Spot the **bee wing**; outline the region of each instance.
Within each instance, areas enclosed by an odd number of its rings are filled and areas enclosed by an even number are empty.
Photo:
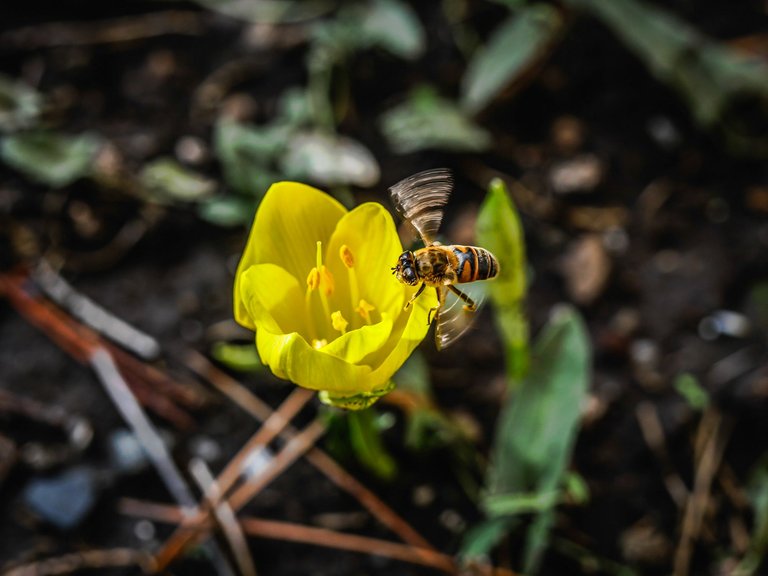
[[[487,285],[482,281],[453,286],[461,291],[475,303],[475,310],[469,310],[465,302],[447,286],[440,286],[442,305],[437,312],[435,338],[437,350],[441,350],[449,346],[462,336],[471,326],[485,302]]]
[[[443,208],[447,202],[453,186],[453,180],[450,170],[443,168],[424,171],[403,179],[389,189],[391,198],[400,215],[415,227],[427,246],[432,244],[439,228],[443,214]]]

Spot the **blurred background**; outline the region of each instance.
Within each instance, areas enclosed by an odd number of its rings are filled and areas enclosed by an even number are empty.
[[[231,320],[233,274],[259,201],[271,183],[290,178],[327,190],[348,207],[373,199],[390,207],[387,188],[412,172],[450,166],[457,182],[443,224],[444,243],[473,244],[483,222],[518,249],[522,238],[489,217],[486,193],[492,181],[512,203],[504,214],[522,226],[527,295],[516,300],[517,340],[511,339],[497,298],[450,353],[437,353],[430,336],[395,378],[399,389],[361,418],[322,413],[324,437],[316,443],[405,520],[393,533],[380,507],[367,508],[302,458],[250,500],[243,514],[276,524],[222,524],[208,544],[166,556],[172,574],[429,574],[449,571],[557,574],[759,574],[768,542],[768,355],[768,5],[763,1],[540,0],[444,1],[236,0],[82,2],[29,0],[0,8],[0,497],[0,568],[11,574],[130,573],[153,569],[147,555],[164,549],[181,517],[173,504],[191,504],[294,388],[262,368],[248,333]],[[537,338],[564,304],[586,331],[555,332],[555,345]],[[591,367],[574,402],[568,369],[582,354]],[[366,536],[365,553],[341,547],[339,533]],[[293,421],[299,428],[311,422],[318,409],[312,402]],[[410,559],[389,552],[382,540],[402,542]],[[437,554],[430,562],[413,560],[414,548]],[[305,526],[325,529],[313,544]],[[561,371],[553,376],[536,370],[545,363]]]

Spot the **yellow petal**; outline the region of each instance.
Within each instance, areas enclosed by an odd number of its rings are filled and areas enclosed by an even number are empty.
[[[381,312],[392,311],[404,305],[405,288],[392,276],[390,268],[395,265],[398,257],[403,251],[391,214],[380,204],[371,202],[360,205],[341,218],[331,238],[327,253],[331,255],[340,254],[345,244],[354,255],[354,269],[357,275],[360,291],[359,297],[373,304]],[[346,277],[347,273],[346,266],[342,258],[328,258],[326,263],[336,278]]]
[[[304,307],[304,292],[301,288],[297,279],[275,264],[260,264],[251,266],[241,274],[239,301],[242,305],[235,308],[236,319],[240,324],[254,329],[263,326],[275,333],[306,332],[306,319],[303,313]]]
[[[241,278],[244,272],[256,264],[272,263],[284,268],[290,275],[303,280],[315,265],[316,244],[319,240],[326,246],[338,222],[347,212],[343,206],[329,195],[309,186],[293,182],[280,182],[270,186],[259,207],[235,277],[234,304],[236,318],[244,318],[245,314],[240,309],[244,305],[239,297]],[[247,322],[242,324],[250,329],[255,327]]]
[[[256,334],[257,349],[263,363],[269,366],[276,376],[289,380],[303,387],[314,390],[327,390],[339,395],[353,395],[361,392],[360,384],[366,380],[371,371],[369,366],[351,364],[334,356],[313,348],[298,333],[286,334],[276,334],[260,328]]]
[[[363,388],[370,389],[378,387],[389,380],[426,336],[430,326],[426,322],[429,308],[437,303],[436,295],[432,294],[422,294],[408,311],[400,315],[395,323],[389,339],[376,355],[366,358],[365,362],[369,363],[374,367],[374,371],[369,374]]]
[[[335,339],[323,348],[323,352],[330,354],[351,363],[363,363],[363,360],[382,348],[389,341],[393,327],[392,318],[384,317],[379,323],[349,331]]]

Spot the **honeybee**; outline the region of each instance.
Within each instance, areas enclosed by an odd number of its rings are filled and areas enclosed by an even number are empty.
[[[481,247],[457,245],[443,245],[434,240],[442,220],[443,211],[452,190],[453,183],[450,170],[441,168],[421,172],[402,180],[390,188],[390,196],[397,210],[404,219],[412,224],[424,242],[425,247],[414,251],[407,250],[399,256],[396,266],[392,267],[392,272],[400,282],[412,286],[421,285],[406,304],[406,310],[427,286],[436,288],[438,304],[428,312],[428,323],[436,319],[436,348],[442,349],[450,345],[470,327],[482,302],[478,297],[472,298],[454,285],[492,279],[497,276],[499,269],[498,260],[487,250]]]

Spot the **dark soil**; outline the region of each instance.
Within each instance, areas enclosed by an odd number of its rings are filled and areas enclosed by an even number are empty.
[[[670,574],[684,514],[668,491],[670,477],[679,477],[689,489],[694,482],[693,440],[703,417],[673,387],[678,375],[690,372],[707,392],[729,435],[689,573],[726,575],[752,529],[752,515],[742,496],[751,471],[768,447],[768,354],[768,165],[764,159],[733,154],[718,131],[699,130],[677,93],[657,81],[607,29],[590,19],[574,19],[560,44],[526,86],[494,103],[478,120],[496,137],[494,151],[481,155],[454,155],[438,152],[393,156],[376,127],[378,116],[418,82],[432,82],[447,96],[456,95],[464,61],[446,32],[439,1],[417,6],[430,35],[427,56],[409,67],[385,54],[367,51],[348,63],[351,106],[339,129],[370,146],[382,168],[382,181],[372,190],[354,190],[356,198],[386,201],[386,187],[417,170],[443,165],[453,167],[458,182],[444,227],[451,238],[470,237],[473,215],[491,175],[518,179],[533,195],[515,198],[523,217],[532,281],[526,308],[535,334],[558,302],[575,302],[586,319],[594,349],[594,377],[572,465],[590,486],[589,504],[562,507],[541,574],[612,573],[617,563],[650,574]],[[197,136],[210,146],[214,113],[195,101],[196,88],[217,69],[248,55],[240,41],[245,25],[182,3],[128,2],[98,4],[32,1],[0,10],[0,71],[26,80],[57,101],[58,111],[49,124],[67,132],[93,131],[113,142],[132,171],[159,155],[172,155],[181,136]],[[54,254],[63,264],[62,274],[72,285],[119,317],[158,339],[164,351],[158,365],[185,381],[194,380],[183,359],[190,348],[207,354],[220,337],[248,337],[231,326],[231,284],[246,230],[217,228],[200,220],[189,206],[150,207],[131,195],[84,181],[53,191],[0,164],[0,260],[6,272]],[[122,497],[169,502],[169,497],[153,470],[118,474],[109,456],[110,436],[124,425],[94,374],[0,300],[0,389],[83,418],[93,427],[94,437],[87,449],[45,469],[36,469],[21,457],[27,444],[66,445],[63,430],[0,405],[0,437],[12,441],[19,459],[5,458],[0,484],[0,567],[90,548],[154,548],[172,532],[157,523],[154,534],[141,536],[146,524],[117,512]],[[383,436],[401,471],[392,483],[378,480],[349,457],[341,463],[403,516],[438,549],[451,555],[458,549],[464,529],[482,517],[462,486],[450,450],[416,452],[404,448],[402,413],[382,403],[397,423]],[[466,415],[478,426],[477,453],[487,455],[503,392],[503,358],[491,311],[484,311],[477,330],[456,345],[456,354],[438,354],[429,338],[423,343],[439,407]],[[388,539],[394,537],[305,462],[298,462],[247,507],[249,515],[323,526],[332,513],[341,530]],[[172,34],[123,42],[47,47],[43,37],[17,41],[14,30],[57,22],[96,22],[172,9],[197,12],[202,26],[199,34]],[[391,560],[273,540],[249,540],[259,574],[426,574],[434,571]],[[220,394],[210,391],[207,406],[194,411],[194,428],[182,431],[155,413],[153,420],[169,434],[179,464],[200,451],[201,439],[214,444],[210,467],[219,471],[258,428],[258,423]],[[56,530],[28,509],[23,492],[31,481],[82,465],[99,473],[98,505],[76,528]],[[251,98],[253,122],[269,119],[284,88],[305,84],[304,49],[299,47],[257,53],[248,76],[229,90]],[[768,19],[761,3],[679,2],[671,3],[679,15],[713,37],[729,40],[764,33]],[[552,172],[579,157],[597,164],[603,175],[596,184],[566,195],[552,188]],[[265,372],[236,377],[274,408],[293,388]],[[490,2],[475,9],[470,22],[481,32],[493,27],[505,10]],[[114,242],[124,225],[141,219],[152,223],[135,246]],[[656,413],[665,442],[665,455],[650,447],[643,417]],[[212,573],[209,563],[195,556],[172,566],[173,574]],[[516,557],[523,540],[517,532],[493,560],[501,565]],[[83,206],[99,221],[98,233],[85,235],[76,218]],[[750,329],[712,331],[725,312]],[[433,502],[417,506],[414,492],[427,486],[436,494]],[[220,179],[220,165],[209,159],[199,168]],[[605,276],[580,291],[573,284],[593,274]],[[316,406],[304,410],[298,422],[308,422]]]

